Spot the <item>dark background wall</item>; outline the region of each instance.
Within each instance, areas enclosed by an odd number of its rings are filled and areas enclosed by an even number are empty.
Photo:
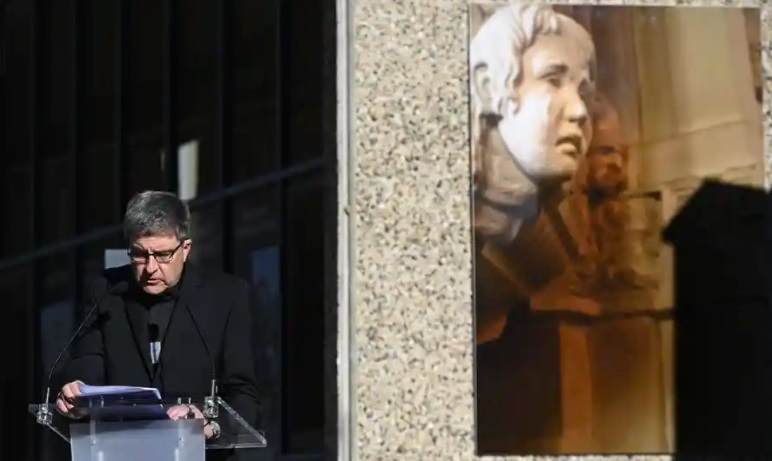
[[[0,99],[5,103],[0,115],[0,287],[5,331],[0,340],[6,356],[0,383],[0,459],[11,459],[11,450],[23,449],[23,459],[46,459],[42,431],[26,413],[26,403],[38,401],[47,367],[68,336],[83,277],[104,266],[104,249],[124,247],[118,227],[128,197],[143,189],[178,190],[177,147],[194,140],[199,152],[198,191],[190,206],[194,209],[195,260],[240,275],[261,287],[264,295],[256,311],[261,328],[255,345],[265,401],[264,425],[273,444],[265,457],[322,456],[324,420],[323,352],[326,252],[332,251],[324,222],[335,188],[328,173],[334,168],[335,132],[335,14],[332,0],[7,0],[0,3]]]

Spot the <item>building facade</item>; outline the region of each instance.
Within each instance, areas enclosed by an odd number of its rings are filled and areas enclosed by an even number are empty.
[[[190,202],[194,223],[194,261],[239,275],[259,287],[262,298],[254,313],[261,329],[254,345],[264,401],[263,425],[272,444],[260,459],[319,459],[323,455],[324,419],[323,353],[326,256],[330,243],[325,228],[325,214],[335,190],[329,175],[335,146],[335,6],[330,2],[228,0],[224,1],[44,0],[7,0],[0,5],[2,57],[0,88],[5,105],[1,115],[0,198],[0,292],[8,331],[0,337],[3,350],[10,351],[0,381],[0,407],[5,414],[24,414],[26,403],[38,401],[52,363],[71,332],[84,278],[125,255],[119,224],[128,197],[144,189],[174,190]],[[13,419],[0,423],[0,459],[22,448],[25,459],[48,459],[63,448],[29,419]]]

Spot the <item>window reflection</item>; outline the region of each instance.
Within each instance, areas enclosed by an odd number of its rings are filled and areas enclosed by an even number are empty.
[[[222,215],[222,206],[216,205],[210,205],[191,213],[193,240],[193,249],[190,256],[192,262],[204,267],[219,268],[223,267],[223,252],[222,239],[229,237],[223,236]]]
[[[281,319],[281,297],[270,294],[277,289],[281,279],[281,267],[279,247],[280,233],[278,190],[276,186],[262,188],[235,199],[233,203],[233,237],[232,260],[234,273],[253,283],[256,302],[253,309],[256,342],[254,346],[255,358],[258,374],[258,388],[262,395],[261,401],[263,408],[261,423],[269,440],[274,440],[274,444],[267,449],[274,454],[279,447],[281,416]]]
[[[276,22],[277,0],[267,1],[237,0],[233,2],[232,55],[234,66],[233,72],[232,131],[234,149],[233,153],[232,178],[235,183],[275,170],[279,167],[278,158],[275,152],[277,132],[277,59]]]

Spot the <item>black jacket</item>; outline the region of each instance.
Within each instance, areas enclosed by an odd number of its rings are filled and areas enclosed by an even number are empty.
[[[209,394],[214,360],[219,395],[250,424],[257,427],[259,406],[253,354],[252,289],[248,283],[232,276],[220,273],[206,273],[199,267],[187,262],[178,292],[178,297],[163,342],[157,370],[153,370],[150,358],[147,308],[138,301],[138,293],[130,265],[108,269],[89,283],[81,311],[82,317],[98,302],[99,306],[84,330],[73,344],[70,358],[57,381],[63,383],[79,380],[91,385],[127,385],[159,388],[163,397],[190,397],[200,399]]]

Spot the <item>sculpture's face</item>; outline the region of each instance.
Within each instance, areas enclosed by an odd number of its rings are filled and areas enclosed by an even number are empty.
[[[626,186],[627,176],[626,172],[628,156],[628,149],[622,138],[622,132],[618,117],[615,113],[611,112],[594,123],[594,135],[587,155],[588,167],[588,187],[592,190],[600,191],[609,194],[618,193]]]
[[[563,20],[560,35],[540,35],[521,57],[522,73],[514,93],[515,99],[507,99],[499,126],[499,130],[509,151],[524,171],[536,181],[551,180],[565,181],[569,179],[576,173],[578,160],[586,153],[592,134],[592,127],[589,119],[588,102],[592,96],[593,84],[591,72],[594,55],[594,45],[585,30],[571,20]]]

